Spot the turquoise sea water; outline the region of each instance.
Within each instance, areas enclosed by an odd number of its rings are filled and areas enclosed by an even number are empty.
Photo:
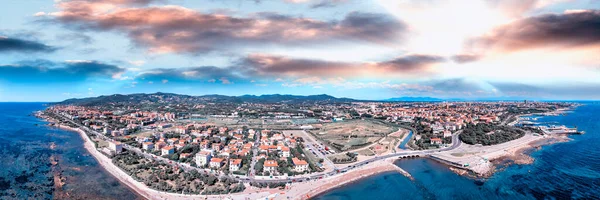
[[[139,199],[137,195],[119,182],[102,169],[96,161],[83,147],[83,141],[77,133],[65,131],[44,126],[45,122],[29,115],[35,111],[44,109],[43,103],[0,103],[0,199],[52,199],[57,197],[54,187],[54,175],[50,161],[50,155],[58,158],[58,171],[62,172],[65,182],[62,199]],[[56,144],[55,148],[51,149],[51,143]]]
[[[553,124],[563,124],[587,132],[583,135],[571,135],[573,141],[545,146],[531,154],[535,159],[535,163],[528,165],[511,165],[484,181],[475,180],[455,174],[443,165],[428,159],[399,160],[396,164],[412,174],[416,181],[413,181],[399,174],[392,172],[376,175],[328,192],[313,199],[372,199],[382,200],[393,199],[600,199],[600,102],[586,102],[584,106],[579,107],[572,112],[564,116],[547,116],[539,119],[538,122]]]

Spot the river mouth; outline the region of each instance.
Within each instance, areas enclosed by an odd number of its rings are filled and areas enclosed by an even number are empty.
[[[406,146],[410,140],[411,140],[413,135],[413,131],[411,129],[405,139],[401,142],[402,143],[398,146],[399,148],[404,150],[407,149]]]

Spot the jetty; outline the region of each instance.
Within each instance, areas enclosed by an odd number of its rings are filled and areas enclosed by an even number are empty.
[[[415,180],[413,176],[409,173],[403,169],[396,165],[392,163],[389,163],[393,166],[394,170],[400,173],[411,180],[412,181],[414,181]]]

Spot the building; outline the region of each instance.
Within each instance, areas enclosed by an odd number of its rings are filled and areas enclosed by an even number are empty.
[[[113,151],[114,153],[118,154],[122,152],[122,144],[120,142],[116,141],[114,142],[109,142],[109,150]]]
[[[212,152],[206,151],[199,151],[195,156],[196,165],[199,167],[205,167],[211,159],[212,158],[211,153]]]
[[[162,149],[164,147],[168,145],[164,142],[157,142],[154,146],[155,150],[157,150],[157,151]]]
[[[144,142],[142,146],[143,149],[148,151],[154,149],[154,143],[150,142]]]
[[[304,160],[300,160],[300,159],[294,157],[292,160],[294,167],[294,171],[299,172],[301,172],[308,171],[309,167],[308,163]]]
[[[165,146],[167,147],[163,147],[161,150],[161,155],[170,155],[174,153],[174,147],[170,146]]]
[[[281,156],[286,158],[289,157],[290,157],[290,148],[288,147],[283,146],[285,147],[281,147]]]
[[[224,160],[223,158],[211,158],[210,162],[209,164],[211,168],[221,168]]]
[[[447,130],[446,130],[444,131],[443,132],[443,136],[444,138],[449,137],[453,136],[452,135],[451,131]]]
[[[267,172],[273,173],[277,171],[278,163],[274,160],[265,160],[264,163],[264,171]]]
[[[242,159],[230,159],[229,167],[229,171],[231,172],[235,171],[239,171],[242,166]]]
[[[442,144],[442,139],[438,138],[431,138],[431,144],[439,144],[437,145]]]

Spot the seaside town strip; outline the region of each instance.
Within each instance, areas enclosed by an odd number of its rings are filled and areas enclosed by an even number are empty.
[[[187,102],[132,103],[112,102],[96,105],[58,104],[50,106],[38,114],[55,125],[65,126],[81,130],[94,142],[95,148],[135,180],[154,190],[168,193],[193,195],[258,194],[259,188],[279,188],[283,191],[297,190],[297,198],[305,198],[310,191],[298,192],[303,182],[334,179],[385,160],[419,156],[426,156],[447,164],[481,175],[489,172],[489,160],[502,156],[510,149],[520,148],[529,143],[560,133],[573,133],[572,129],[564,127],[535,127],[524,115],[558,113],[576,105],[567,103],[526,102],[366,102],[306,101],[299,103],[284,100],[279,102],[225,102]]]

